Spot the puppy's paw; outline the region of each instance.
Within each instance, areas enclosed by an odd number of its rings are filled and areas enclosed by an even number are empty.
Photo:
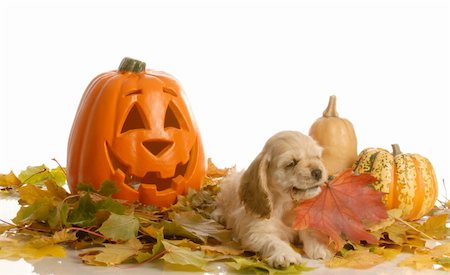
[[[277,268],[283,268],[287,267],[292,264],[298,264],[302,263],[302,258],[300,254],[291,249],[290,250],[278,251],[277,251],[267,259],[270,266]]]
[[[300,234],[300,238],[303,242],[303,247],[306,255],[311,259],[322,259],[326,260],[331,258],[334,256],[335,252],[328,246],[329,242],[329,238],[325,235],[313,230],[303,230],[299,232]]]
[[[304,245],[304,250],[307,256],[312,259],[323,259],[325,260],[330,259],[334,256],[334,252],[330,250],[330,248],[326,245],[322,243],[316,242],[305,242]]]

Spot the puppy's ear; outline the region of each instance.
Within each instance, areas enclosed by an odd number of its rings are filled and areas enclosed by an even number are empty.
[[[264,218],[269,218],[271,214],[273,206],[267,182],[267,172],[269,164],[269,158],[265,152],[261,152],[244,173],[241,178],[239,192],[240,200],[243,202],[246,209]]]

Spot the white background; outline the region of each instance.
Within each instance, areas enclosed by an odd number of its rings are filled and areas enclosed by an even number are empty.
[[[66,160],[66,144],[77,106],[86,86],[97,74],[115,69],[125,55],[147,62],[149,68],[167,71],[177,77],[183,85],[201,131],[206,152],[218,165],[245,168],[260,150],[267,138],[280,130],[291,129],[307,133],[311,124],[322,114],[330,95],[337,94],[339,114],[353,122],[358,138],[358,148],[379,147],[390,149],[391,143],[400,143],[404,152],[419,153],[429,158],[434,165],[439,182],[444,178],[449,182],[450,159],[449,36],[449,6],[447,1],[428,0],[330,1],[189,1],[120,1],[114,0],[44,1],[2,0],[0,4],[0,173],[17,172],[29,165],[46,164],[53,167],[52,157],[64,164]],[[87,269],[74,255],[61,261],[52,259],[33,264],[0,260],[0,267],[10,273],[30,274],[33,270],[38,273],[73,274]],[[381,274],[386,267],[395,274],[415,274],[409,269],[397,269],[389,262],[363,274]],[[18,208],[10,209],[2,202],[2,209],[13,215]],[[341,269],[341,273],[349,274],[350,270]],[[441,197],[445,193],[441,185]],[[134,270],[123,270],[128,274]]]
[[[335,94],[338,99],[338,113],[353,122],[358,138],[358,151],[368,147],[390,148],[391,143],[399,143],[404,152],[419,153],[433,162],[440,185],[444,178],[449,182],[450,155],[449,42],[449,10],[447,1],[426,0],[422,1],[255,1],[173,1],[2,1],[0,17],[0,172],[19,171],[29,165],[46,164],[53,167],[52,157],[64,164],[66,160],[66,144],[78,103],[87,85],[97,74],[117,68],[124,55],[146,61],[148,68],[163,70],[177,77],[183,86],[201,131],[206,154],[220,166],[246,167],[260,150],[268,137],[281,130],[290,129],[307,133],[312,123],[322,114],[330,95]]]

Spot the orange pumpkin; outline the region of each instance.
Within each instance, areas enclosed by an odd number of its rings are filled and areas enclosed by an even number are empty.
[[[205,174],[205,159],[200,134],[193,118],[185,102],[183,92],[177,80],[167,73],[145,69],[145,63],[125,57],[117,70],[101,74],[94,79],[87,88],[81,100],[72,128],[68,144],[67,178],[71,191],[74,192],[78,183],[88,183],[99,189],[102,182],[108,179],[114,181],[119,191],[114,197],[132,202],[139,201],[143,203],[166,207],[174,203],[178,194],[185,194],[188,188],[199,189]]]

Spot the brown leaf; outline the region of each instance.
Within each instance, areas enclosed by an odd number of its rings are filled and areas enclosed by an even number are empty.
[[[214,165],[214,164],[211,159],[212,158],[208,158],[208,164],[206,174],[209,177],[214,178],[223,177],[229,173],[230,168],[220,169]]]
[[[342,172],[336,178],[322,186],[322,192],[317,196],[300,204],[296,209],[296,219],[293,225],[294,229],[299,229],[312,228],[318,230],[327,235],[334,241],[338,250],[342,247],[344,242],[341,237],[343,233],[350,241],[357,242],[364,240],[370,243],[377,243],[378,239],[366,231],[363,223],[371,223],[383,220],[388,217],[385,206],[382,202],[383,193],[375,190],[369,184],[377,180],[369,174],[353,175],[351,168]]]

